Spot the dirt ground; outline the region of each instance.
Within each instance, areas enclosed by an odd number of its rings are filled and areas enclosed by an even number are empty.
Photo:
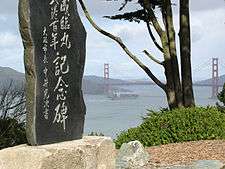
[[[150,163],[152,163],[160,165],[169,165],[184,164],[188,164],[194,161],[199,160],[220,160],[221,162],[225,162],[225,140],[215,140],[211,141],[197,141],[182,143],[178,143],[159,146],[157,146],[146,148],[150,155]]]

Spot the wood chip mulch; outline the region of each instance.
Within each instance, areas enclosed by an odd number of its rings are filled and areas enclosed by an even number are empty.
[[[145,149],[149,152],[150,156],[150,162],[155,164],[162,165],[170,165],[185,164],[189,164],[194,161],[199,160],[220,160],[221,162],[225,162],[225,140],[215,140],[211,141],[197,141],[181,143],[169,144],[167,145],[155,146],[147,148]]]

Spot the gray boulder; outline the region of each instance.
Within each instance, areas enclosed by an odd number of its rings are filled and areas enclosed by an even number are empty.
[[[133,142],[125,143],[121,146],[120,150],[116,159],[116,169],[140,169],[147,164],[149,159],[149,155],[145,150],[142,144],[138,141],[131,141]]]

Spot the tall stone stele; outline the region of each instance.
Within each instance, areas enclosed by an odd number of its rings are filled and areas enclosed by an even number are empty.
[[[28,142],[32,145],[41,145],[78,139],[82,138],[84,123],[86,109],[84,104],[82,90],[81,90],[85,59],[86,47],[86,33],[79,17],[75,0],[19,0],[19,14],[20,30],[24,46],[24,56],[26,80],[26,99],[27,121],[27,125],[26,129]]]

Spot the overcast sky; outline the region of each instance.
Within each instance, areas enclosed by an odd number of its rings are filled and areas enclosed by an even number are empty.
[[[198,80],[207,78],[211,76],[211,61],[212,57],[218,57],[220,64],[220,74],[225,74],[225,2],[222,0],[191,0],[191,18],[192,40],[192,61],[194,80]],[[102,18],[102,16],[118,13],[118,9],[122,1],[121,0],[114,2],[106,2],[106,0],[86,0],[86,3],[91,15],[93,16],[95,21],[103,28],[121,37],[134,54],[139,56],[160,79],[164,79],[163,69],[148,59],[142,52],[145,48],[159,59],[162,59],[162,55],[156,50],[149,37],[146,30],[145,24],[139,23],[141,24],[117,21],[112,21]],[[94,30],[83,16],[82,11],[80,11],[81,17],[88,34],[87,45],[87,56],[85,74],[103,76],[103,63],[110,63],[110,75],[114,78],[147,78],[145,74],[118,46],[116,43],[103,36]],[[0,13],[0,66],[11,67],[19,71],[24,72],[23,57],[23,48],[18,30],[17,5],[19,0],[1,0]],[[175,12],[174,19],[176,29],[178,33],[179,18],[177,13],[178,5],[173,6]],[[137,9],[136,3],[130,3],[125,10],[130,11]]]

